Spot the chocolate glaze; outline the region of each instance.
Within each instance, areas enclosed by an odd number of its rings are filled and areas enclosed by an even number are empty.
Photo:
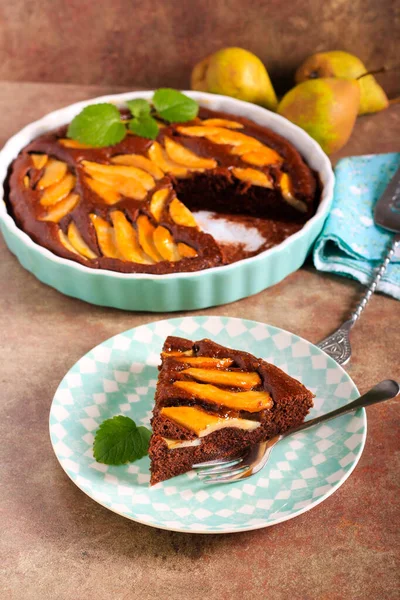
[[[12,165],[10,177],[5,186],[8,209],[18,225],[36,242],[60,256],[71,259],[93,268],[108,269],[123,272],[144,272],[157,274],[181,271],[195,271],[236,261],[254,255],[281,242],[300,228],[314,214],[319,198],[319,181],[297,151],[287,140],[245,118],[200,108],[199,118],[225,118],[239,122],[245,126],[239,132],[252,136],[278,152],[285,159],[281,169],[290,175],[294,195],[307,205],[307,213],[301,214],[281,199],[279,189],[272,190],[249,185],[232,177],[229,166],[252,167],[239,158],[229,153],[230,147],[213,143],[203,138],[187,137],[178,132],[177,124],[169,125],[160,130],[158,141],[162,142],[165,136],[174,138],[201,157],[213,157],[218,163],[218,168],[180,180],[169,175],[158,181],[149,194],[162,187],[171,187],[170,202],[175,195],[192,210],[210,210],[222,213],[228,218],[258,229],[266,241],[254,252],[248,252],[239,242],[235,246],[217,243],[212,236],[194,228],[178,226],[164,213],[161,224],[169,229],[176,242],[185,242],[197,250],[198,258],[186,258],[174,263],[163,261],[154,265],[145,265],[104,257],[88,260],[83,259],[67,250],[58,239],[59,226],[65,233],[71,220],[75,222],[85,242],[96,254],[100,254],[94,229],[88,214],[95,213],[108,221],[111,209],[122,210],[133,224],[140,212],[146,214],[152,219],[147,202],[124,198],[116,205],[108,206],[85,184],[82,160],[109,163],[111,156],[125,153],[146,154],[153,141],[129,135],[120,143],[106,148],[73,149],[64,147],[57,142],[66,136],[66,126],[35,139],[24,148]],[[34,186],[42,174],[33,170],[30,153],[45,153],[67,163],[77,178],[75,190],[82,198],[75,208],[57,224],[38,220],[46,213],[39,201],[40,193]],[[278,172],[276,166],[271,165],[260,169],[276,180]],[[24,187],[24,177],[29,173],[34,176],[33,189]],[[198,124],[198,119],[185,125]]]

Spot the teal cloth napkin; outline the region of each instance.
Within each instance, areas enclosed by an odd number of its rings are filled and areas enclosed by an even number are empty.
[[[376,226],[373,220],[373,211],[376,203],[400,164],[400,153],[385,154],[350,157],[341,160],[337,165],[335,171],[336,180],[333,203],[330,214],[314,247],[313,255],[314,265],[318,270],[332,272],[354,278],[364,284],[369,284],[375,269],[383,259],[393,238],[392,234]],[[376,289],[400,300],[400,253],[398,249]]]

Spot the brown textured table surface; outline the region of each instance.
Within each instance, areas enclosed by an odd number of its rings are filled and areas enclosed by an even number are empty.
[[[16,600],[151,599],[259,599],[287,600],[395,599],[399,597],[399,482],[399,402],[393,401],[368,409],[368,438],[361,461],[350,478],[333,496],[306,514],[271,528],[226,536],[181,534],[153,529],[124,519],[93,502],[68,479],[53,454],[48,434],[48,413],[54,391],[67,370],[87,351],[109,337],[134,326],[166,317],[160,314],[137,314],[93,306],[65,296],[39,282],[20,266],[0,238],[1,324],[0,346],[2,490],[1,582],[4,598]],[[309,265],[272,288],[250,298],[201,313],[245,317],[283,327],[315,342],[334,330],[347,314],[362,289],[355,281],[319,274]],[[384,377],[400,377],[400,304],[389,297],[376,294],[352,334],[353,360],[347,369],[362,392]],[[114,88],[4,82],[0,84],[0,144],[27,123],[49,111],[78,100],[118,90]],[[384,113],[360,119],[343,155],[399,150],[400,106],[394,106]]]

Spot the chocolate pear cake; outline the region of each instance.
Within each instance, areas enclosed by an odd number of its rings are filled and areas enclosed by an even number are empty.
[[[162,352],[162,359],[156,392],[152,423],[153,434],[150,441],[149,453],[151,460],[151,485],[186,472],[195,464],[215,459],[236,457],[245,449],[251,445],[270,438],[302,423],[312,404],[313,394],[303,385],[275,366],[248,353],[228,348],[206,339],[195,342],[176,337],[167,337]]]
[[[37,243],[59,256],[78,262],[88,267],[130,273],[163,273],[195,271],[226,264],[251,256],[279,243],[302,227],[315,212],[319,198],[318,178],[290,142],[270,130],[244,118],[200,108],[198,118],[183,124],[158,122],[159,132],[156,140],[145,139],[130,132],[122,142],[108,147],[92,147],[68,138],[66,126],[40,136],[24,148],[13,163],[8,183],[7,206],[17,225]],[[256,249],[246,247],[238,238],[234,246],[218,241],[196,223],[195,211],[210,211],[259,230],[262,241]],[[123,111],[122,119],[130,117]]]

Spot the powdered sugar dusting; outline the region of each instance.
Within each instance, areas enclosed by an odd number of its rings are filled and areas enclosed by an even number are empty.
[[[241,244],[244,250],[248,252],[253,252],[259,249],[266,241],[257,228],[229,220],[220,216],[216,213],[209,211],[199,211],[193,213],[196,220],[201,229],[212,235],[217,242],[228,244],[237,245]]]

